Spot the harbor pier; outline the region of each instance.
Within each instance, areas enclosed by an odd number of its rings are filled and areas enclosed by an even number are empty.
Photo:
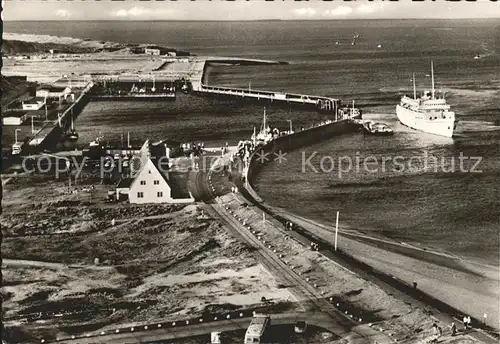
[[[58,114],[58,119],[45,123],[43,127],[34,133],[32,137],[28,139],[29,150],[31,151],[43,149],[50,143],[48,142],[58,141],[60,137],[69,126],[72,118],[75,118],[82,110],[89,100],[88,93],[94,85],[94,82],[89,82],[86,87],[82,90],[80,94],[62,113]]]
[[[328,97],[278,92],[237,88],[222,87],[216,86],[208,86],[203,84],[199,84],[193,88],[193,92],[203,95],[223,96],[242,99],[249,99],[267,101],[273,103],[282,103],[311,106],[321,111],[337,113],[340,108],[341,104],[340,100]]]

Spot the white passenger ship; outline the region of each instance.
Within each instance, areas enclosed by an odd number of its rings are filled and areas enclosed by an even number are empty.
[[[431,92],[425,92],[422,97],[417,98],[415,84],[415,77],[413,73],[413,86],[414,94],[413,99],[407,96],[403,96],[400,103],[396,107],[396,113],[399,121],[403,124],[413,129],[437,135],[448,137],[452,137],[455,127],[455,114],[450,108],[443,96],[437,98],[435,94],[433,64],[431,61],[431,68],[432,88]]]

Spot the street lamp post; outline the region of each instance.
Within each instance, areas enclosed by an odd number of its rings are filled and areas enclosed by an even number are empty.
[[[18,128],[19,129],[15,129],[15,142],[17,145],[18,141],[18,137],[17,132],[22,130]]]
[[[337,247],[338,233],[339,216],[339,211],[337,211],[336,223],[335,232],[334,249],[336,251],[337,251]]]
[[[289,131],[290,135],[292,132],[292,120],[286,120],[290,123]]]

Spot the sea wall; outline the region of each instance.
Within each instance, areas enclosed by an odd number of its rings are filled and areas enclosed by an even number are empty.
[[[301,130],[289,135],[282,136],[274,140],[263,147],[255,151],[250,158],[249,165],[243,176],[246,181],[245,188],[252,197],[257,201],[262,202],[261,198],[257,195],[252,186],[255,177],[266,163],[273,160],[277,156],[273,153],[284,152],[288,152],[323,141],[335,136],[359,130],[359,126],[351,120],[347,119],[330,123]],[[266,157],[268,160],[263,163],[259,159],[260,154],[265,154],[269,153]]]

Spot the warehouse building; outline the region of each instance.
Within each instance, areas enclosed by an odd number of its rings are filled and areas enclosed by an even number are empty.
[[[26,112],[16,111],[13,111],[9,112],[3,113],[2,117],[2,121],[3,125],[16,125],[16,126],[20,125],[25,122],[27,118],[27,114]]]
[[[22,101],[22,109],[25,110],[31,111],[36,110],[40,110],[45,104],[45,98],[39,97],[35,97],[24,101]]]

